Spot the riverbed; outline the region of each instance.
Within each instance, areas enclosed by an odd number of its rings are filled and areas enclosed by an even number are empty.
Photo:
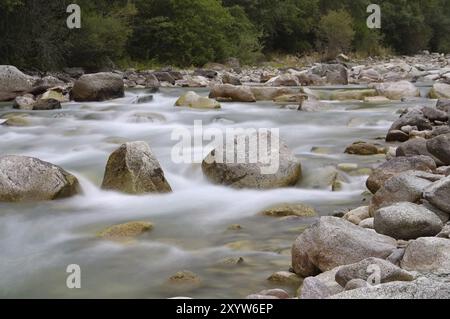
[[[432,101],[425,99],[384,104],[368,104],[360,102],[325,102],[326,108],[318,112],[302,112],[280,107],[271,102],[243,103],[222,103],[222,109],[205,111],[173,107],[175,102],[185,89],[161,89],[148,103],[136,104],[136,97],[150,94],[144,90],[127,91],[125,98],[95,103],[64,103],[62,110],[28,112],[29,125],[22,127],[0,126],[0,155],[10,154],[32,156],[58,165],[77,176],[83,188],[83,194],[69,199],[42,203],[0,204],[0,298],[165,298],[179,296],[198,298],[240,298],[267,288],[279,287],[266,280],[274,272],[289,269],[291,245],[304,228],[314,222],[316,218],[273,218],[261,215],[261,211],[274,205],[286,203],[302,203],[312,206],[322,216],[364,205],[367,200],[365,184],[368,169],[384,161],[383,154],[366,157],[344,154],[345,147],[361,139],[386,146],[383,138],[401,108],[419,105],[432,105]],[[302,163],[303,177],[296,187],[263,191],[239,190],[213,185],[203,176],[200,163],[178,164],[171,160],[171,150],[179,142],[170,138],[176,128],[192,129],[195,120],[201,120],[204,128],[278,128],[282,138]],[[131,196],[99,189],[109,154],[126,141],[146,141],[161,164],[174,193],[160,195]],[[96,234],[107,226],[135,220],[149,221],[155,225],[153,230],[132,243],[122,244],[100,240]],[[201,286],[182,289],[167,282],[170,276],[181,270],[193,271],[201,278]],[[68,289],[66,285],[66,267],[77,263],[81,268],[81,289]],[[328,179],[337,171],[343,188],[333,192]],[[0,118],[12,113],[25,112],[12,109],[10,104],[4,102],[0,107]],[[358,164],[358,170],[339,171],[336,166],[343,163]],[[231,257],[242,257],[245,262],[233,265],[222,261]],[[207,89],[198,89],[198,94],[207,95]],[[242,229],[237,230],[229,225],[239,224]],[[293,288],[282,287],[294,293]]]

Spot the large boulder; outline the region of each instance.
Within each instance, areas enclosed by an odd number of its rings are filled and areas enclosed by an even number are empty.
[[[221,85],[215,85],[211,90],[209,97],[211,98],[236,102],[256,102],[256,99],[249,86],[235,86],[228,84],[223,84]]]
[[[319,299],[324,299],[332,295],[332,293],[330,289],[321,281],[315,277],[307,277],[303,282],[302,286],[301,287],[299,298],[302,299],[307,299],[305,300],[312,299],[316,300]]]
[[[429,279],[425,277],[422,277],[412,282],[399,281],[373,286],[366,287],[347,291],[331,296],[330,299],[450,299],[450,284],[448,283]]]
[[[427,200],[430,204],[448,214],[450,214],[450,176],[448,176],[430,185],[424,190],[423,194],[423,198]]]
[[[32,87],[29,77],[17,69],[16,67],[8,65],[0,65],[0,92],[20,92],[28,90]]]
[[[385,283],[395,281],[410,281],[414,280],[414,276],[410,273],[385,260],[371,257],[353,264],[342,266],[337,272],[335,278],[338,283],[343,287],[346,287],[347,283],[355,279],[361,279],[366,281],[379,274],[379,278],[373,278],[379,282],[372,282],[375,284]]]
[[[371,201],[369,208],[370,215],[372,216],[375,211],[381,208],[400,202],[407,202],[416,203],[421,199],[423,191],[434,182],[442,178],[442,175],[436,175],[419,171],[406,171],[406,172],[396,175],[387,180],[381,188],[376,192]]]
[[[404,114],[397,120],[393,123],[389,130],[389,131],[396,130],[401,130],[402,128],[406,126],[417,127],[419,131],[427,130],[431,130],[432,126],[431,122],[427,119],[421,111],[412,111]]]
[[[164,173],[158,161],[154,156],[149,146],[144,142],[131,142],[122,145],[110,155],[106,168],[102,187],[103,189],[119,191],[130,194],[161,193],[171,192],[171,188],[164,176]]]
[[[443,224],[440,218],[433,212],[422,206],[406,202],[401,202],[388,207],[381,208],[374,213],[374,228],[377,232],[397,239],[408,240],[415,239],[420,237],[433,236],[437,235],[443,229]]]
[[[215,100],[206,97],[202,97],[196,93],[192,91],[190,91],[184,94],[176,101],[175,106],[181,106],[193,108],[204,109],[217,109],[221,108],[221,107],[220,103]]]
[[[433,107],[423,107],[421,110],[424,116],[431,121],[435,121],[446,122],[448,121],[448,113],[437,108]]]
[[[441,83],[435,83],[429,94],[430,98],[441,99],[450,99],[450,86],[449,84]]]
[[[442,134],[431,139],[426,142],[426,150],[445,165],[450,165],[450,134]]]
[[[117,74],[104,72],[106,73],[87,74],[80,77],[75,83],[71,93],[73,99],[80,102],[95,101],[101,101],[123,97],[124,95],[124,83],[121,76]]]
[[[296,274],[304,277],[316,275],[322,271],[327,271],[342,265],[346,265],[358,262],[369,257],[375,257],[386,259],[396,247],[396,241],[389,237],[355,225],[345,220],[333,217],[322,217],[319,221],[298,237],[292,248],[292,266]]]
[[[401,81],[397,82],[388,82],[374,85],[379,95],[384,96],[392,100],[400,100],[404,98],[415,97],[419,97],[420,95],[419,89],[414,86],[411,82],[405,81]]]
[[[432,158],[425,156],[414,156],[410,157],[400,157],[394,158],[386,162],[374,170],[367,180],[366,185],[369,190],[374,194],[383,186],[385,182],[393,176],[408,170],[415,170],[422,171],[430,173],[436,169],[436,164]]]
[[[234,137],[233,149],[227,150],[225,142],[222,149],[215,149],[206,157],[202,164],[202,168],[205,175],[214,183],[239,188],[247,188],[266,189],[291,186],[296,184],[301,175],[301,165],[289,148],[278,137],[269,132],[260,134],[251,131],[249,134],[239,134]],[[258,150],[262,140],[266,140],[267,148],[262,150]],[[262,159],[260,155],[268,150],[272,150],[268,153],[270,158]],[[233,159],[230,161],[227,160],[227,151],[231,154]],[[242,149],[242,154],[236,151]]]
[[[409,243],[406,249],[405,253],[401,262],[401,267],[407,270],[423,272],[441,273],[446,274],[450,273],[450,241],[449,239],[433,237],[423,237]]]
[[[56,165],[42,161],[38,159],[24,156],[4,156],[0,158],[0,202],[23,202],[52,200],[66,198],[77,194],[81,191],[77,178]]]

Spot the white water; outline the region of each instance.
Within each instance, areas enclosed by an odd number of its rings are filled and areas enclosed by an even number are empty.
[[[225,298],[242,297],[272,286],[265,280],[272,272],[290,269],[290,247],[304,226],[315,219],[297,219],[279,220],[259,215],[260,211],[278,203],[303,202],[316,208],[322,216],[338,210],[360,206],[363,202],[365,176],[350,176],[341,172],[347,182],[341,192],[332,192],[330,187],[316,187],[324,168],[342,163],[357,163],[362,167],[372,167],[383,160],[383,156],[361,157],[342,154],[346,146],[359,139],[382,143],[374,138],[384,136],[398,109],[415,103],[366,106],[361,103],[332,103],[329,111],[310,113],[281,109],[271,103],[244,104],[240,103],[223,104],[220,111],[202,111],[172,107],[182,90],[165,90],[154,95],[154,101],[144,104],[131,104],[137,95],[143,95],[144,91],[128,92],[125,98],[101,103],[66,103],[61,110],[30,113],[33,125],[26,127],[0,126],[0,155],[12,154],[32,156],[61,166],[78,177],[84,190],[83,195],[62,201],[28,204],[0,204],[0,297],[75,297],[150,298],[183,295],[199,298]],[[172,129],[182,127],[191,128],[195,120],[202,120],[204,127],[280,128],[281,137],[301,160],[305,177],[296,187],[268,191],[236,190],[211,184],[204,178],[199,164],[176,164],[171,161],[171,149],[177,142],[170,139]],[[146,140],[160,162],[174,191],[166,195],[130,196],[99,189],[108,155],[123,141]],[[134,220],[148,220],[155,224],[155,229],[130,246],[101,241],[96,236],[97,232],[110,225]],[[202,287],[189,291],[179,291],[167,284],[167,278],[181,270],[191,270],[202,278]],[[80,264],[82,271],[82,289],[69,290],[66,286],[66,267],[70,264]],[[246,261],[244,265],[232,267],[218,265],[219,260],[232,256],[242,256]],[[15,110],[3,103],[0,107],[0,118]],[[328,154],[317,154],[310,151],[314,146],[328,149]],[[227,231],[229,224],[243,225],[242,231]],[[227,244],[239,241],[240,250],[232,249]]]

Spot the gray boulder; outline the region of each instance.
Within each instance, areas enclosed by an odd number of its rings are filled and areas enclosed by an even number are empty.
[[[396,151],[396,157],[408,157],[422,155],[431,157],[435,161],[437,165],[441,166],[443,163],[437,158],[430,153],[427,148],[427,140],[423,138],[415,138],[401,144]]]
[[[233,150],[234,154],[232,163],[227,161],[226,155],[227,155],[226,143],[225,142],[222,149],[215,149],[205,158],[202,164],[202,169],[205,175],[214,183],[239,188],[245,188],[266,189],[291,186],[297,183],[301,175],[301,165],[294,155],[284,143],[280,140],[278,136],[274,136],[269,132],[265,134],[259,134],[254,132],[249,135],[239,135],[234,138],[234,145]],[[250,141],[262,140],[266,140],[269,150],[272,146],[271,143],[275,140],[279,141],[279,146],[277,150],[277,154],[271,153],[271,159],[275,159],[271,164],[265,163],[257,156],[257,148]],[[236,154],[239,147],[238,145],[245,146],[245,151],[241,154]]]
[[[32,87],[29,77],[17,69],[16,67],[8,65],[0,65],[0,92],[20,92],[28,90]]]
[[[295,272],[304,277],[316,275],[322,271],[327,271],[339,266],[355,263],[369,257],[387,258],[396,247],[396,242],[394,239],[360,227],[341,219],[333,217],[322,217],[319,221],[298,237],[293,246],[292,251],[292,266]]]
[[[428,236],[435,236],[442,230],[443,224],[439,217],[434,213],[424,207],[412,203],[402,202],[377,210],[374,214],[374,229],[379,233],[398,239],[408,240]]]
[[[336,280],[342,287],[346,287],[347,283],[355,279],[360,279],[367,282],[372,280],[371,284],[377,284],[395,281],[410,281],[414,280],[414,276],[410,273],[385,260],[371,257],[354,264],[342,266],[336,274]]]
[[[132,142],[124,144],[110,155],[106,168],[104,178],[102,185],[103,189],[118,191],[131,194],[160,193],[164,193],[171,192],[171,188],[164,176],[164,173],[158,161],[154,156],[149,146],[144,142]]]
[[[396,175],[405,171],[412,170],[424,171],[429,173],[433,172],[436,168],[436,164],[432,158],[425,156],[413,156],[411,157],[400,157],[394,158],[384,163],[373,171],[369,177],[366,183],[367,188],[374,194],[382,187],[387,180]]]
[[[424,272],[429,272],[439,274],[446,274],[450,273],[450,241],[449,239],[433,237],[423,237],[409,243],[406,249],[405,253],[401,262],[401,267],[406,270]]]
[[[407,202],[416,203],[421,199],[423,191],[434,182],[444,177],[441,175],[436,175],[419,171],[407,171],[392,177],[384,183],[384,184],[375,194],[372,198],[369,208],[370,215],[373,216],[374,212],[379,209],[400,202]]]
[[[426,142],[426,147],[429,153],[431,154],[438,159],[444,164],[439,166],[441,166],[450,165],[450,134],[442,134],[431,139]]]
[[[299,298],[302,299],[324,299],[332,295],[332,293],[330,289],[321,281],[315,277],[309,277],[304,280],[300,291],[300,295]]]
[[[22,156],[4,156],[0,158],[0,202],[23,202],[52,200],[70,197],[79,193],[80,189],[79,183],[76,177],[57,166],[34,158]]]
[[[343,292],[339,294],[331,296],[330,299],[450,299],[450,283],[442,282],[433,280],[423,277],[422,277],[414,281],[408,282],[392,282],[375,286],[367,287]]]
[[[425,189],[423,193],[423,198],[427,200],[430,204],[450,215],[450,176],[448,176],[432,184]]]
[[[123,97],[124,95],[124,83],[121,76],[117,74],[104,72],[106,73],[100,73],[83,75],[76,81],[72,90],[71,95],[74,100],[79,102],[96,101],[101,101]]]

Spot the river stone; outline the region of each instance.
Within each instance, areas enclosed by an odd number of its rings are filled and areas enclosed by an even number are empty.
[[[360,227],[370,229],[374,229],[374,218],[368,218],[363,220],[359,223],[359,225]]]
[[[16,67],[8,65],[0,65],[0,92],[18,92],[25,91],[31,88],[31,82],[29,79],[29,77],[17,69]]]
[[[449,118],[448,117],[448,113],[440,110],[438,108],[432,107],[423,107],[421,110],[425,117],[431,121],[436,121],[447,122]]]
[[[450,239],[450,224],[446,224],[448,225],[445,225],[443,229],[441,231],[436,237]]]
[[[301,278],[297,275],[293,273],[285,271],[280,271],[272,274],[267,280],[272,283],[276,284],[292,286],[296,286],[296,287],[300,286],[302,282]]]
[[[404,142],[409,140],[409,134],[404,132],[400,130],[390,130],[387,135],[386,138],[386,142]]]
[[[221,85],[217,85],[213,86],[210,93],[209,98],[220,99],[227,100],[235,102],[256,102],[256,99],[249,86],[235,86],[228,84],[223,84]]]
[[[202,282],[200,277],[196,274],[190,271],[189,271],[183,270],[185,271],[180,271],[176,273],[169,278],[169,283],[172,284],[180,285],[185,286],[185,285],[190,286],[199,286]]]
[[[346,213],[342,218],[356,225],[358,225],[364,220],[369,218],[370,217],[369,212],[369,207],[367,206],[364,206],[357,208],[350,211]]]
[[[111,154],[107,163],[102,188],[105,189],[118,191],[131,194],[140,194],[157,192],[158,193],[164,193],[171,192],[171,188],[164,176],[164,173],[158,161],[154,156],[149,146],[144,142],[131,142],[124,144]]]
[[[423,193],[423,198],[427,200],[430,204],[436,207],[446,213],[450,215],[450,176],[448,176],[432,184],[425,189]]]
[[[351,290],[363,288],[368,287],[369,283],[368,285],[367,281],[360,279],[353,279],[348,282],[345,287],[345,291],[349,291]]]
[[[314,217],[318,215],[314,208],[303,204],[281,204],[283,205],[278,205],[265,210],[261,214],[272,217],[285,217],[289,216],[310,217]]]
[[[272,78],[265,83],[266,86],[280,87],[287,86],[300,86],[300,83],[297,77],[297,76],[290,74],[283,74]]]
[[[426,142],[426,147],[429,152],[443,163],[444,164],[440,166],[450,165],[450,134],[445,134],[434,137]]]
[[[369,257],[387,258],[396,247],[396,241],[392,238],[378,234],[370,230],[362,228],[342,219],[331,217],[322,217],[319,221],[298,237],[293,246],[292,251],[292,265],[295,273],[305,277],[315,275],[322,271],[327,271],[339,266],[354,263]]]
[[[152,74],[156,77],[158,81],[163,82],[167,82],[173,85],[174,85],[176,81],[174,77],[168,72],[153,72]]]
[[[410,157],[400,157],[394,158],[384,163],[373,171],[369,177],[366,183],[367,188],[374,194],[383,186],[386,181],[392,177],[405,171],[411,170],[415,170],[427,172],[431,173],[436,169],[436,165],[433,159],[429,157],[425,156],[414,156]]]
[[[438,164],[442,164],[442,162],[431,154],[428,150],[427,147],[427,140],[423,138],[415,138],[403,143],[397,148],[396,152],[396,156],[399,157],[408,157],[420,155],[428,156],[432,158]]]
[[[238,77],[233,75],[229,73],[224,73],[222,77],[222,83],[225,84],[230,84],[236,86],[243,85]]]
[[[101,101],[123,97],[124,95],[124,83],[121,76],[117,74],[104,72],[104,73],[87,74],[82,76],[76,81],[72,90],[71,95],[76,102]]]
[[[450,241],[449,239],[433,237],[423,237],[409,243],[406,249],[405,253],[401,262],[401,268],[412,271],[439,273],[446,274],[450,273]]]
[[[298,95],[302,92],[297,88],[287,87],[255,87],[251,86],[250,89],[252,93],[257,101],[272,101],[282,96],[291,95]]]
[[[33,96],[28,94],[27,95],[21,96],[16,97],[13,104],[13,108],[15,109],[28,110],[32,110],[33,108],[33,106],[36,102]]]
[[[400,130],[404,127],[408,126],[415,127],[420,131],[427,130],[432,130],[432,126],[430,120],[426,119],[422,112],[416,111],[412,111],[403,115],[393,123],[389,130],[390,131],[396,130]]]
[[[343,101],[352,100],[364,100],[367,98],[374,97],[377,93],[375,90],[371,89],[366,89],[364,90],[339,90],[331,94],[330,99],[333,100]]]
[[[270,188],[285,187],[295,185],[301,176],[301,165],[294,155],[282,141],[276,136],[272,136],[270,132],[264,134],[250,133],[250,139],[246,138],[244,143],[239,143],[245,146],[245,154],[237,154],[244,159],[244,163],[226,163],[226,143],[224,143],[222,151],[214,150],[205,158],[202,164],[203,173],[214,183],[239,188],[272,189]],[[249,159],[255,154],[249,150],[255,147],[249,147],[249,140],[257,140],[266,140],[269,150],[273,139],[278,139],[279,143],[279,148],[278,152],[279,164],[278,170],[274,173],[270,169],[266,171],[268,165],[263,163],[259,160],[251,164]],[[234,137],[234,143],[233,152],[237,152],[239,140],[245,140],[238,137],[245,137],[243,136]],[[233,161],[236,162],[236,155]]]
[[[354,279],[361,279],[367,282],[367,281],[372,279],[373,275],[376,275],[375,271],[379,271],[379,277],[380,283],[385,283],[395,281],[410,281],[414,280],[414,276],[410,273],[400,268],[385,260],[371,257],[353,264],[342,266],[336,274],[335,280],[343,287],[346,287],[348,282]]]
[[[396,175],[387,180],[381,188],[376,192],[371,201],[369,208],[370,215],[373,216],[374,212],[379,209],[400,202],[407,202],[416,203],[421,199],[423,191],[434,182],[442,178],[442,175],[436,175],[419,171],[406,171],[406,172]]]
[[[332,295],[332,293],[330,289],[321,281],[315,277],[308,277],[304,280],[300,290],[299,298],[302,299],[324,299]]]
[[[137,221],[133,222],[130,222],[109,227],[99,233],[98,236],[104,239],[115,241],[126,241],[131,240],[140,235],[153,229],[153,225],[151,223],[142,221]]]
[[[439,99],[437,102],[436,107],[441,110],[448,113],[450,110],[450,99]]]
[[[62,109],[61,104],[58,100],[52,99],[40,99],[34,104],[32,110],[47,110]]]
[[[190,91],[184,94],[176,101],[175,106],[181,106],[202,109],[217,109],[221,107],[220,103],[215,100],[206,97],[202,97],[200,96],[196,93],[192,91]]]
[[[402,98],[415,97],[419,97],[420,93],[418,89],[411,82],[405,81],[400,81],[396,82],[388,82],[374,85],[379,95],[384,96],[392,100],[401,100]]]
[[[346,291],[328,298],[332,299],[450,299],[450,285],[449,283],[432,280],[424,277],[422,277],[414,281],[406,282],[402,281],[398,282],[392,282],[375,286]]]
[[[42,161],[38,159],[24,156],[4,156],[0,158],[0,202],[20,202],[43,201],[66,198],[80,193],[80,187],[77,178],[56,165]]]
[[[374,214],[374,228],[378,233],[393,237],[393,238],[406,240],[415,239],[420,237],[433,236],[437,235],[443,229],[443,223],[437,215],[424,207],[412,203],[403,202],[387,207],[377,210]]]
[[[435,83],[429,94],[430,98],[437,99],[450,99],[450,86],[449,84],[441,83]]]
[[[379,152],[378,148],[374,145],[369,143],[363,142],[356,142],[346,148],[345,153],[355,155],[362,155],[366,156],[371,155],[375,155],[379,153]]]

